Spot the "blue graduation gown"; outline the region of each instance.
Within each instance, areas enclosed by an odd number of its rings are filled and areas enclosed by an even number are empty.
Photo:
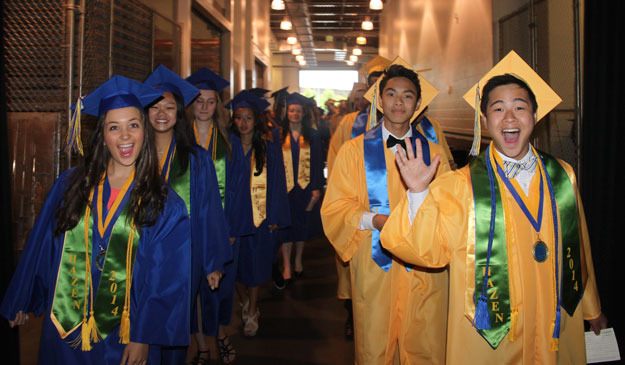
[[[250,205],[250,198],[245,186],[243,180],[247,170],[245,170],[243,150],[239,137],[231,133],[229,139],[232,149],[231,156],[226,161],[226,188],[224,210],[229,229],[229,236],[235,238],[235,242],[231,245],[232,251],[232,259],[224,266],[224,274],[220,282],[219,289],[211,290],[206,281],[200,282],[200,295],[202,311],[202,328],[205,335],[216,336],[219,325],[228,325],[231,319],[234,296],[234,289],[238,263],[239,237],[245,235],[253,233],[253,226],[249,221],[241,219],[242,214]],[[212,151],[212,140],[208,150]]]
[[[284,228],[290,225],[290,213],[288,205],[288,196],[286,190],[286,182],[282,151],[278,139],[273,140],[277,142],[267,142],[266,156],[267,184],[266,218],[257,229],[253,224],[253,220],[251,204],[251,196],[249,209],[244,213],[248,215],[255,233],[241,237],[240,242],[238,273],[238,281],[249,287],[257,286],[269,280],[277,247],[277,231],[271,232],[268,225],[276,225],[280,228]],[[252,172],[251,159],[251,148],[245,159],[248,173],[244,182],[245,186],[249,187]],[[252,195],[248,188],[248,196]]]
[[[310,182],[306,188],[302,189],[297,182],[299,167],[299,158],[300,148],[297,140],[293,139],[291,133],[286,137],[291,139],[291,147],[293,166],[293,170],[295,186],[288,194],[288,198],[291,215],[291,226],[281,232],[281,242],[288,242],[305,241],[316,236],[319,231],[318,223],[320,220],[315,218],[319,213],[319,201],[311,212],[304,211],[310,200],[312,190],[321,190],[323,186],[323,167],[322,148],[320,138],[316,131],[312,129],[310,144],[311,155],[310,172]]]
[[[159,363],[161,346],[183,346],[188,344],[190,305],[191,244],[188,214],[184,202],[169,189],[163,212],[151,227],[140,227],[140,238],[134,261],[131,294],[130,320],[130,341],[150,344],[149,363]],[[0,315],[12,321],[18,311],[32,312],[36,315],[44,315],[39,356],[39,364],[119,364],[125,345],[119,343],[118,326],[113,329],[106,339],[92,345],[92,351],[86,352],[73,348],[67,343],[81,334],[79,329],[63,341],[50,318],[55,286],[63,248],[64,234],[54,236],[54,229],[56,225],[55,212],[69,183],[72,169],[63,173],[55,182],[29,236],[27,244],[0,308]],[[95,268],[92,272],[94,280],[99,280],[99,271]],[[121,207],[128,203],[126,198]]]
[[[232,251],[228,239],[228,230],[219,192],[215,170],[212,160],[207,151],[196,145],[193,151],[189,156],[190,166],[190,207],[186,207],[191,210],[190,225],[192,244],[192,261],[191,292],[190,302],[191,306],[191,333],[197,332],[197,298],[202,282],[206,282],[206,276],[215,271],[223,272],[226,263],[232,260]],[[163,354],[163,363],[177,363],[184,362],[186,355],[186,348],[178,349],[168,349]],[[170,176],[170,182],[173,182],[176,176]]]

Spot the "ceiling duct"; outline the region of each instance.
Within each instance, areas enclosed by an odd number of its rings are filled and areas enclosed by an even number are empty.
[[[293,29],[301,46],[304,57],[308,66],[317,66],[317,58],[314,50],[315,48],[312,30],[310,17],[308,9],[308,5],[306,0],[285,0],[286,10],[293,26]]]

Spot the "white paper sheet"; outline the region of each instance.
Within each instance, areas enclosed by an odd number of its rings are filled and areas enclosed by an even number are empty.
[[[611,361],[617,361],[621,359],[615,334],[613,328],[606,328],[601,331],[600,335],[596,335],[591,331],[585,333],[585,337],[587,360],[587,364]]]

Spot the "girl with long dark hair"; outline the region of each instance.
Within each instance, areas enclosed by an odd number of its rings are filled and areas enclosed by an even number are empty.
[[[246,175],[242,185],[248,187],[249,203],[246,210],[239,214],[240,219],[247,220],[255,233],[240,238],[240,244],[237,280],[247,287],[247,296],[243,301],[242,315],[244,335],[250,337],[255,336],[259,327],[260,312],[257,305],[259,286],[271,278],[272,268],[277,246],[277,230],[290,224],[288,201],[282,155],[279,140],[274,140],[272,134],[260,116],[269,105],[267,101],[247,91],[242,91],[230,103],[230,107],[233,111],[232,131],[240,137],[245,157]]]
[[[162,92],[162,98],[148,108],[149,121],[155,132],[155,141],[161,176],[185,202],[191,218],[192,258],[191,304],[192,313],[196,313],[196,298],[201,286],[206,286],[213,290],[217,288],[226,262],[231,260],[232,252],[229,244],[225,218],[219,194],[215,170],[210,156],[195,143],[191,128],[186,119],[185,108],[199,93],[198,89],[164,66],[159,65],[146,80],[146,84]],[[185,363],[186,347],[166,348],[163,354],[163,363]],[[198,360],[203,353],[198,352]],[[197,321],[192,322],[192,329]]]
[[[92,140],[78,166],[65,172],[56,180],[36,221],[18,267],[0,308],[0,313],[10,321],[11,326],[24,324],[28,319],[27,313],[44,314],[39,363],[87,364],[160,362],[160,345],[185,345],[188,341],[189,322],[179,320],[189,316],[189,298],[191,254],[188,215],[183,201],[164,185],[159,175],[152,130],[144,119],[143,108],[160,96],[158,92],[133,80],[115,75],[85,98],[76,109],[99,118]]]

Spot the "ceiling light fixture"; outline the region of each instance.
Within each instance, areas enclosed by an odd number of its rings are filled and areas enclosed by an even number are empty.
[[[280,25],[280,29],[283,30],[292,30],[292,24],[290,20],[286,17],[281,21]],[[363,23],[364,25],[364,22]]]
[[[357,47],[355,47],[354,49],[353,47],[352,54],[358,56],[362,55],[362,49],[361,49]]]
[[[271,5],[271,9],[274,10],[285,10],[285,4],[283,0],[272,0]]]
[[[346,61],[346,64],[349,66],[354,66],[355,63],[351,61]]]
[[[297,42],[297,38],[294,36],[289,36],[286,41],[290,45],[295,45]]]
[[[358,61],[358,56],[352,54],[352,55],[349,56],[349,60],[355,63],[356,62]]]
[[[370,0],[369,7],[370,9],[375,10],[382,10],[383,8],[383,2],[380,0]]]
[[[371,17],[365,17],[365,19],[362,23],[361,26],[363,30],[373,30],[373,24],[370,18]]]
[[[304,56],[301,54],[295,56],[296,61],[301,62],[303,59],[304,61]]]
[[[293,48],[291,51],[292,55],[298,56],[296,55],[301,55],[302,51],[301,48]]]
[[[359,45],[365,45],[367,44],[367,40],[366,37],[362,36],[358,36],[356,39],[356,43]]]
[[[300,66],[305,66],[307,64],[305,60],[303,59],[299,61],[298,61]]]

